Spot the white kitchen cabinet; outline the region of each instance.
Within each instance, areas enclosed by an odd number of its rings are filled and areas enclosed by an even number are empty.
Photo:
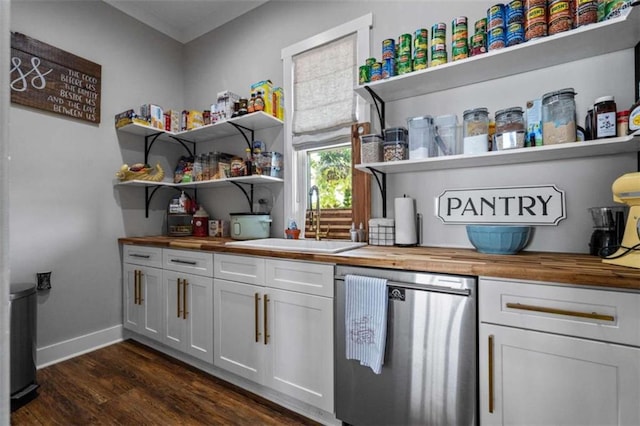
[[[306,262],[287,261],[235,255],[217,254],[214,260],[214,326],[214,365],[327,411],[333,411],[333,298],[308,293],[309,288],[331,288],[331,297],[333,286],[333,265]],[[282,270],[290,271],[289,279],[283,279]],[[291,289],[283,290],[275,286],[285,286]]]
[[[640,425],[640,293],[629,293],[581,287],[481,278],[479,286],[480,316],[479,348],[480,392],[480,419],[482,425],[548,425],[555,424],[578,425]]]
[[[123,301],[124,305],[123,314],[123,327],[158,341],[162,340],[165,327],[163,309],[164,292],[162,282],[161,256],[162,252],[161,248],[126,245],[123,248]]]
[[[156,340],[161,341],[163,337],[164,324],[163,303],[164,295],[161,269],[129,264],[123,264],[124,284],[124,312],[123,327]]]
[[[166,320],[166,327],[163,341],[166,345],[213,364],[213,254],[209,252],[164,249],[162,258],[164,267],[163,276],[163,286],[166,296],[164,300],[163,310]]]

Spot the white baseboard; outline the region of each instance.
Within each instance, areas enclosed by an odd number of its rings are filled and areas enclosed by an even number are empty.
[[[113,327],[101,330],[44,347],[37,349],[37,368],[42,368],[109,345],[119,342],[123,340],[123,328],[121,324]]]

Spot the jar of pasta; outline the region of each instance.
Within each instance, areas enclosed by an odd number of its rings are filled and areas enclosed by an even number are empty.
[[[543,145],[550,145],[576,141],[576,116],[575,93],[573,88],[567,88],[562,90],[546,93],[542,98]]]
[[[463,116],[463,154],[475,154],[488,151],[489,118],[488,109],[483,107],[464,111]]]

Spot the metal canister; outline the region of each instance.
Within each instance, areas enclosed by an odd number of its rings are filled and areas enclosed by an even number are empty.
[[[414,71],[428,68],[428,60],[427,49],[414,49],[413,66]]]
[[[382,78],[382,63],[380,62],[375,62],[371,67],[370,81],[374,81],[381,80]]]
[[[386,58],[388,59],[383,59],[382,66],[382,78],[384,79],[395,76],[396,74],[396,62],[395,58]]]
[[[397,70],[397,75],[401,75],[412,72],[412,64],[411,55],[409,54],[403,54],[405,55],[401,55],[398,57]]]
[[[487,51],[487,36],[485,32],[477,32],[471,37],[470,56],[475,56],[479,54],[486,53]]]
[[[505,8],[504,4],[500,3],[492,6],[487,10],[487,18],[488,24],[487,31],[491,31],[492,29],[505,26]]]
[[[398,50],[397,54],[399,58],[404,55],[411,55],[412,48],[412,38],[411,34],[400,34],[398,41]]]
[[[395,43],[394,39],[386,39],[382,41],[382,58],[383,60],[390,59],[395,59]]]
[[[426,51],[428,48],[428,30],[423,28],[415,30],[414,34],[413,51],[415,56],[416,52],[420,50]]]
[[[548,10],[547,14],[548,20],[548,35],[551,35],[570,30],[573,28],[573,14],[570,0],[548,0]]]
[[[455,61],[469,57],[469,53],[468,42],[466,38],[465,39],[461,39],[455,42],[452,47],[452,61]]]
[[[575,0],[574,25],[576,28],[585,25],[598,22],[598,0]]]
[[[430,66],[435,66],[447,63],[448,58],[447,53],[446,45],[442,43],[434,45],[432,43],[431,50],[431,61]]]
[[[508,24],[506,34],[506,45],[507,47],[519,44],[525,42],[524,35],[524,24],[517,22],[513,22],[515,23]]]
[[[452,22],[452,45],[454,45],[460,40],[468,40],[468,33],[467,16],[461,16],[453,19]]]
[[[437,23],[432,26],[431,31],[431,45],[446,44],[446,23]]]
[[[486,34],[487,28],[487,18],[485,17],[476,21],[474,25],[474,29],[475,33],[485,32]]]
[[[488,32],[488,41],[487,39],[488,47],[488,51],[490,51],[506,47],[506,36],[505,31],[503,27],[496,27]]]
[[[547,36],[547,0],[525,0],[525,39],[528,41],[537,38]]]
[[[359,67],[359,84],[361,85],[370,82],[371,74],[371,67],[368,65],[363,65]]]
[[[522,0],[513,0],[506,4],[506,10],[505,14],[506,20],[506,24],[507,26],[513,23],[519,23],[524,24],[524,5]]]

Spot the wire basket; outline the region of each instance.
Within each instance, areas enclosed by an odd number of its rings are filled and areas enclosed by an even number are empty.
[[[395,224],[393,219],[388,219],[381,218],[377,219],[369,219],[369,245],[388,246],[393,246],[395,243]]]

